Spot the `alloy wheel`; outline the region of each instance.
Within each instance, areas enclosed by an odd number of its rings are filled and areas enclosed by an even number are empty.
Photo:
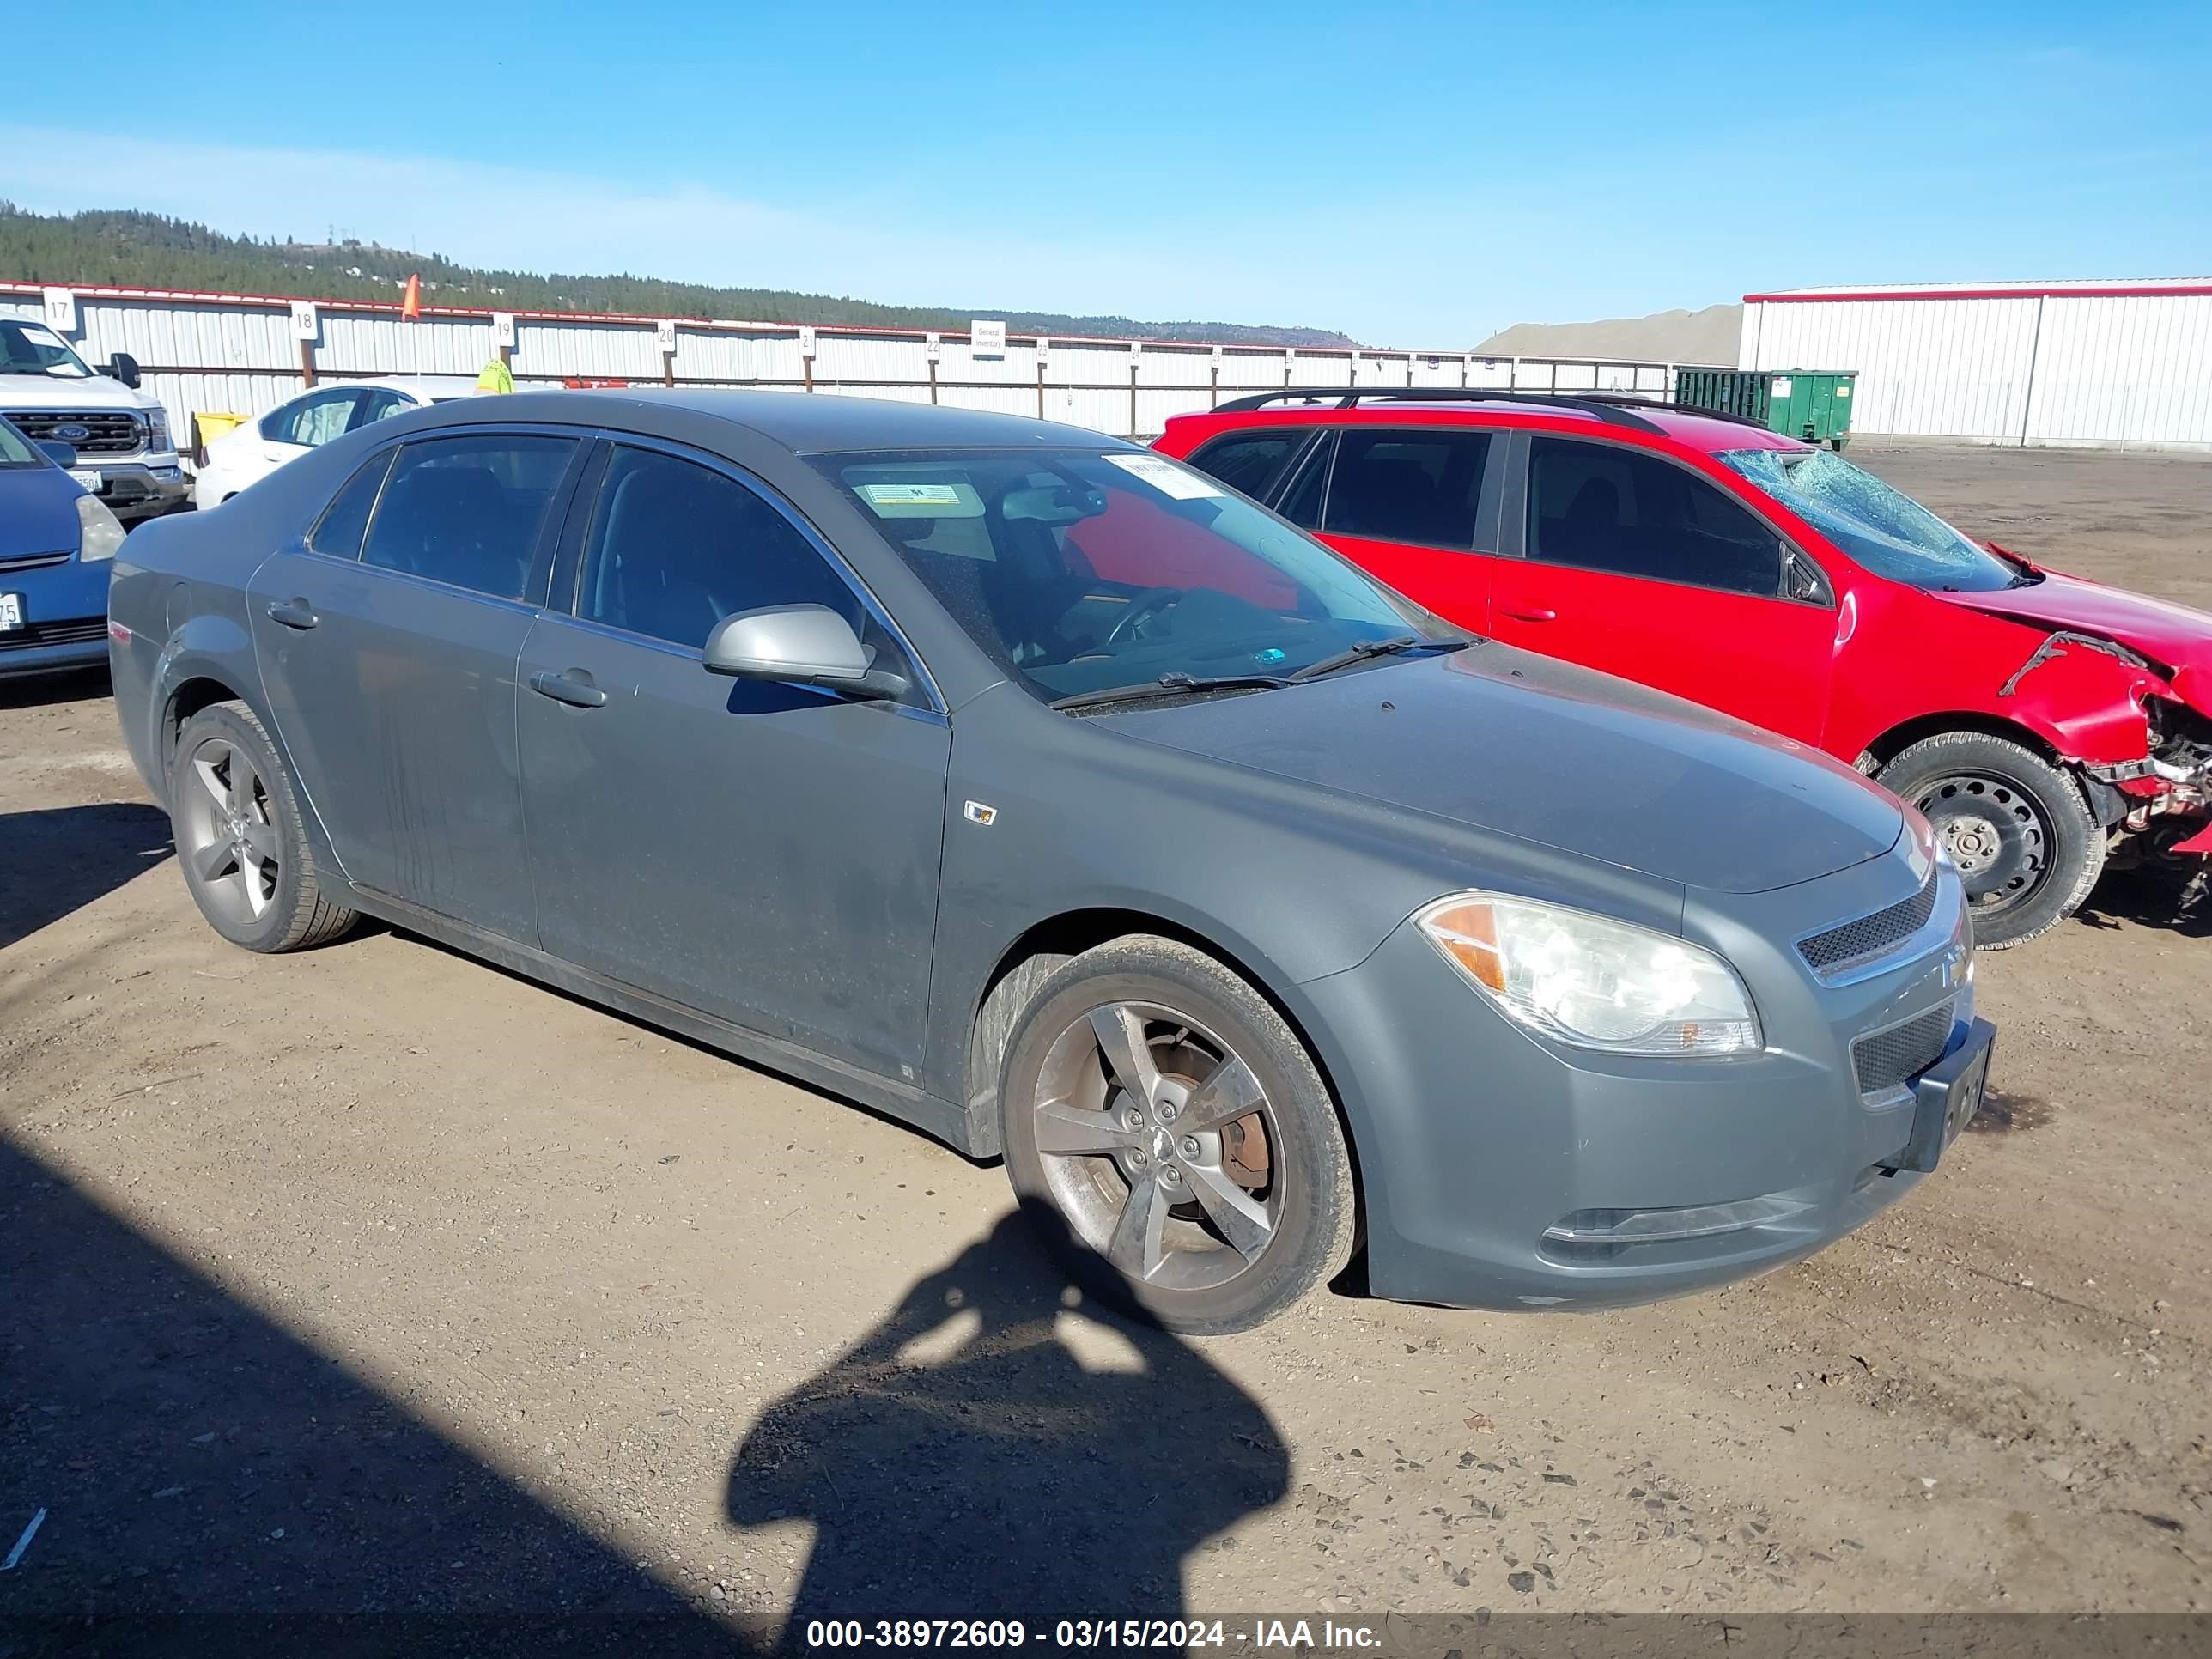
[[[1054,1199],[1079,1237],[1131,1280],[1164,1290],[1210,1290],[1226,1284],[1257,1265],[1274,1241],[1283,1215],[1285,1150],[1277,1112],[1251,1067],[1220,1038],[1184,1014],[1154,1002],[1121,1001],[1094,1008],[1069,1024],[1052,1043],[1039,1074],[1032,1109],[1037,1151]]]
[[[193,750],[186,774],[185,799],[179,802],[183,845],[179,848],[210,904],[233,922],[251,922],[262,917],[274,902],[282,872],[279,834],[272,820],[267,786],[245,749],[224,738],[209,738]]]

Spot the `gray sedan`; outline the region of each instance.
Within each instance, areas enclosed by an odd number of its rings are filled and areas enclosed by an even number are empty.
[[[173,817],[184,880],[218,933],[264,952],[325,944],[366,913],[896,1115],[975,1157],[1002,1157],[1019,1194],[1058,1212],[1071,1271],[1179,1331],[1231,1331],[1279,1314],[1365,1250],[1372,1290],[1401,1299],[1500,1308],[1614,1305],[1722,1283],[1797,1258],[1865,1221],[1930,1170],[1979,1101],[1991,1034],[1974,1016],[1961,887],[1917,816],[1843,766],[1661,696],[1455,632],[1219,483],[1140,447],[1027,419],[832,397],[686,392],[521,395],[419,410],[337,439],[213,511],[148,526],[118,556],[111,597],[113,685],[131,750]]]

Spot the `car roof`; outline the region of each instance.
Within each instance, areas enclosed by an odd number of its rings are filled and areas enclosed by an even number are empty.
[[[341,382],[344,386],[397,390],[434,397],[451,397],[471,393],[477,389],[475,377],[462,375],[423,374],[378,376]]]
[[[1319,393],[1325,400],[1227,413],[1206,412],[1176,417],[1170,424],[1214,423],[1223,429],[1260,424],[1316,425],[1462,425],[1484,428],[1506,427],[1648,439],[1655,428],[1658,435],[1703,453],[1756,448],[1791,450],[1806,447],[1799,440],[1735,419],[1675,405],[1610,396],[1578,404],[1572,392],[1528,393],[1526,402],[1504,393],[1494,400],[1482,398],[1478,391],[1428,401],[1399,391],[1387,401],[1346,404],[1342,393]]]
[[[619,428],[640,409],[692,413],[738,425],[794,453],[915,448],[1133,448],[1127,441],[1080,427],[999,413],[842,394],[716,388],[637,386],[616,390],[555,390],[524,392],[446,406],[437,413],[447,420],[513,419],[597,422]]]

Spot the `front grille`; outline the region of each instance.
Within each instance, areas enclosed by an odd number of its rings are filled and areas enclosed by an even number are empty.
[[[1953,1007],[1948,1003],[1899,1025],[1858,1039],[1852,1046],[1853,1066],[1858,1089],[1862,1096],[1878,1096],[1896,1090],[1942,1059],[1954,1026]]]
[[[43,568],[66,562],[72,556],[69,550],[17,556],[0,559],[0,574]]]
[[[133,454],[143,447],[144,428],[139,416],[127,412],[105,411],[27,411],[11,413],[8,418],[26,437],[36,441],[69,442],[81,456]],[[86,428],[88,435],[81,439],[58,436],[57,428],[65,426]]]
[[[106,637],[107,625],[104,617],[46,623],[34,623],[20,629],[0,632],[0,652],[86,642]]]
[[[1933,914],[1937,897],[1937,878],[1933,870],[1918,894],[1893,906],[1804,939],[1796,948],[1817,976],[1826,981],[1882,957],[1925,927]]]

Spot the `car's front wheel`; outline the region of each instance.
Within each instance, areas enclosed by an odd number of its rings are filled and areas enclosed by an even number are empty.
[[[2002,948],[2038,937],[2074,912],[2085,900],[2104,867],[2106,840],[2074,779],[2024,745],[1991,734],[1967,732],[1945,733],[1911,745],[1877,771],[1878,781],[1923,813],[1961,872],[1978,946]]]
[[[1078,1283],[1187,1334],[1247,1330],[1283,1311],[1343,1267],[1353,1249],[1356,1209],[1349,1156],[1334,1103],[1307,1049],[1274,1008],[1243,979],[1203,952],[1168,939],[1133,935],[1100,946],[1066,963],[1039,987],[1012,1030],[1000,1085],[1008,1173],[1019,1196],[1049,1206],[1066,1226],[1055,1245]]]
[[[336,939],[353,925],[356,913],[323,896],[292,781],[264,726],[246,702],[230,701],[200,710],[184,723],[169,769],[169,794],[173,838],[188,889],[206,921],[224,938],[249,950],[269,954],[306,948]]]

